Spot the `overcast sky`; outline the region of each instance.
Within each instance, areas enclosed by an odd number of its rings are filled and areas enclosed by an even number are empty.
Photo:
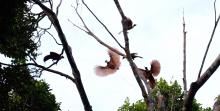
[[[183,10],[184,8],[187,36],[187,75],[188,89],[191,82],[196,80],[201,62],[214,25],[214,11],[213,4],[214,0],[135,0],[119,0],[126,16],[130,17],[137,26],[133,29],[129,31],[129,35],[131,52],[136,52],[145,58],[141,59],[136,59],[135,62],[138,67],[142,68],[149,65],[152,59],[158,59],[160,62],[162,67],[160,75],[157,78],[161,77],[165,79],[169,82],[176,80],[182,85],[182,51],[183,42],[182,25]],[[123,103],[126,97],[129,97],[132,103],[142,98],[140,89],[126,60],[122,60],[122,64],[120,68],[115,74],[105,77],[99,77],[94,74],[94,67],[97,65],[105,65],[105,60],[108,60],[107,50],[104,46],[100,45],[97,41],[85,33],[73,26],[68,20],[69,19],[77,25],[82,26],[71,5],[75,6],[75,0],[63,0],[58,17],[64,32],[69,43],[72,48],[73,55],[81,74],[83,84],[89,100],[94,111],[116,111]],[[77,90],[75,86],[71,81],[59,76],[46,72],[42,76],[43,79],[50,84],[52,91],[56,96],[57,101],[61,102],[61,109],[64,111],[83,111],[84,109]],[[118,34],[122,29],[120,15],[113,1],[114,0],[84,0],[89,6],[110,30],[122,44],[124,44],[123,35]],[[220,92],[219,84],[220,78],[220,71],[219,68],[208,81],[198,92],[196,96],[196,99],[205,106],[213,107],[214,99]],[[91,30],[102,40],[112,46],[122,51],[111,37],[86,9],[84,6],[80,5],[79,10],[80,13]],[[52,37],[46,34],[42,39],[42,46],[39,51],[43,54],[37,60],[44,65],[50,65],[49,61],[45,63],[42,62],[43,57],[51,51],[60,52],[62,48],[55,43]],[[218,28],[210,48],[203,71],[211,64],[220,52],[220,32]],[[71,69],[65,56],[56,66],[52,68],[71,75]],[[220,2],[216,1],[217,13],[220,13]],[[45,26],[48,24],[46,20],[41,24]],[[56,32],[52,28],[51,32],[56,36]]]

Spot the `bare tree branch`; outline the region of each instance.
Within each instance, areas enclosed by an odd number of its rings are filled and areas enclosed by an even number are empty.
[[[88,32],[86,30],[75,24],[70,20],[68,19],[69,22],[74,26],[88,34]]]
[[[62,0],[60,0],[60,1],[56,9],[56,16],[58,16],[59,8],[61,6],[62,2]]]
[[[46,32],[53,38],[56,43],[56,44],[61,45],[63,44],[59,43],[58,42],[54,36],[52,35],[54,34],[52,34],[47,30],[44,31]]]
[[[126,57],[130,65],[134,75],[142,92],[142,95],[144,99],[147,106],[151,106],[151,100],[148,96],[145,89],[143,84],[139,76],[138,75],[137,67],[135,63],[133,61],[130,53],[129,44],[129,39],[127,33],[127,29],[128,31],[126,24],[124,24],[124,21],[127,19],[123,12],[119,3],[118,0],[114,0],[116,6],[122,18],[123,34],[124,34],[125,44],[125,49]]]
[[[216,21],[215,20],[214,28],[213,28],[211,36],[206,49],[202,62],[198,75],[198,78],[196,79],[199,79],[203,68],[206,57],[209,50],[209,48],[210,46],[215,33],[215,31],[218,25],[220,17],[220,13],[219,15]]]
[[[218,56],[208,69],[207,69],[199,79],[191,84],[188,94],[184,101],[184,106],[183,111],[192,111],[192,104],[194,97],[197,92],[205,83],[212,75],[218,68],[220,64],[220,53]]]
[[[44,70],[49,71],[47,72],[52,72],[52,74],[56,74],[64,77],[71,80],[74,84],[75,83],[75,79],[72,77],[64,73],[51,69],[48,68],[41,65],[40,65],[33,63],[29,63],[17,65],[12,65],[0,62],[1,65],[4,65],[14,67],[18,67],[31,66],[29,65],[34,66],[35,66]]]
[[[90,30],[83,19],[80,14],[79,14],[77,9],[79,8],[78,7],[74,8],[77,15],[81,21],[83,25],[85,28],[86,29],[81,28],[78,26],[74,24],[72,24],[81,30],[85,32],[89,35],[91,36],[98,42],[102,45],[106,47],[116,53],[124,57],[126,57],[125,54],[124,54],[117,50],[114,50],[116,49],[112,47],[101,40]]]
[[[114,0],[116,6],[123,20],[124,19],[126,18],[120,5],[118,1],[119,0]]]
[[[216,16],[217,18],[216,13],[216,0],[214,2],[214,9],[215,19],[215,24],[216,22],[216,18],[217,20]]]
[[[36,65],[37,63],[34,58],[32,58],[29,54],[28,56],[32,62],[33,61]]]
[[[53,0],[49,0],[50,8],[52,11],[53,9]]]
[[[118,41],[114,36],[109,30],[105,24],[98,18],[88,6],[84,1],[85,0],[82,0],[82,2],[84,5],[89,11],[96,19],[105,29],[111,36],[122,49],[124,49],[124,48]]]

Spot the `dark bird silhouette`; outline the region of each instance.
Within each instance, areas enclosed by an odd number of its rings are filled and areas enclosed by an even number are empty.
[[[131,57],[134,61],[135,58],[144,58],[142,57],[137,55],[139,54],[136,53],[131,53]],[[125,58],[124,56],[123,59]]]
[[[126,17],[126,19],[124,21],[124,25],[127,30],[129,30],[133,28],[133,27],[137,25],[135,24],[133,24],[132,20],[130,18]]]
[[[63,56],[55,52],[50,52],[50,54],[45,56],[43,60],[45,61],[43,62],[45,62],[50,59],[52,59],[54,62],[54,60],[58,61],[63,58],[65,58]]]

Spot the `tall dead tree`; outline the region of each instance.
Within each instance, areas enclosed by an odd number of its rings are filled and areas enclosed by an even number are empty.
[[[183,16],[183,79],[184,93],[184,99],[187,93],[187,86],[186,71],[186,33],[187,33],[185,29],[185,24],[184,13]]]

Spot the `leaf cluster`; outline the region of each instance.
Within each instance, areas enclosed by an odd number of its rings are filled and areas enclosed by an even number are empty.
[[[36,31],[37,25],[36,26],[37,21],[33,13],[30,12],[30,7],[26,4],[27,0],[6,0],[1,2],[0,7],[2,8],[0,11],[0,53],[12,59],[11,63],[12,65],[4,65],[4,66],[0,64],[0,109],[4,111],[55,111],[59,110],[60,104],[55,101],[55,96],[50,92],[49,85],[43,81],[38,81],[33,78],[30,74],[31,70],[26,66],[15,66],[21,64],[25,64],[27,60],[27,56],[30,56],[34,58],[37,56],[36,52],[38,45],[34,42],[33,35],[34,31]]]
[[[157,83],[157,87],[155,88],[154,89],[152,93],[155,103],[157,103],[158,94],[156,93],[161,93],[159,94],[163,95],[164,99],[165,107],[166,110],[171,110],[169,111],[173,110],[174,111],[181,110],[183,102],[183,94],[181,90],[182,90],[181,86],[176,82],[178,81],[175,81],[169,85],[164,79],[160,78],[160,79]]]
[[[36,111],[55,111],[59,110],[59,103],[56,103],[54,95],[50,93],[49,85],[47,84],[43,81],[39,81],[35,80],[31,77],[27,68],[23,67],[1,67],[0,70],[0,103],[1,109],[10,111],[14,110],[19,111],[31,111],[29,110]]]
[[[30,7],[27,6],[26,1],[27,0],[8,0],[6,1],[2,1],[1,5],[0,6],[2,7],[1,11],[0,20],[0,53],[1,53],[8,57],[21,58],[28,55],[36,56],[36,53],[33,52],[37,49],[37,45],[38,44],[34,43],[32,36],[33,36],[33,32],[36,31],[36,20],[34,16],[30,11]]]
[[[147,110],[146,105],[146,104],[143,100],[139,100],[135,103],[132,103],[131,105],[129,98],[127,97],[124,102],[123,106],[119,107],[118,111],[146,111]]]
[[[161,79],[157,82],[157,86],[153,89],[152,93],[152,97],[154,102],[154,111],[181,111],[183,106],[183,94],[181,86],[179,85],[177,81],[172,82],[174,83],[168,84],[165,79],[159,78]],[[138,101],[134,103],[130,103],[129,98],[126,98],[123,105],[117,109],[119,110],[117,111],[146,111],[147,109],[145,102],[142,100],[138,100]],[[203,108],[200,103],[197,102],[194,98],[192,110],[195,111],[211,111],[211,109],[210,107],[206,108]],[[158,92],[162,95],[164,96],[164,101],[165,107],[159,108],[158,106],[157,108],[158,96]]]

